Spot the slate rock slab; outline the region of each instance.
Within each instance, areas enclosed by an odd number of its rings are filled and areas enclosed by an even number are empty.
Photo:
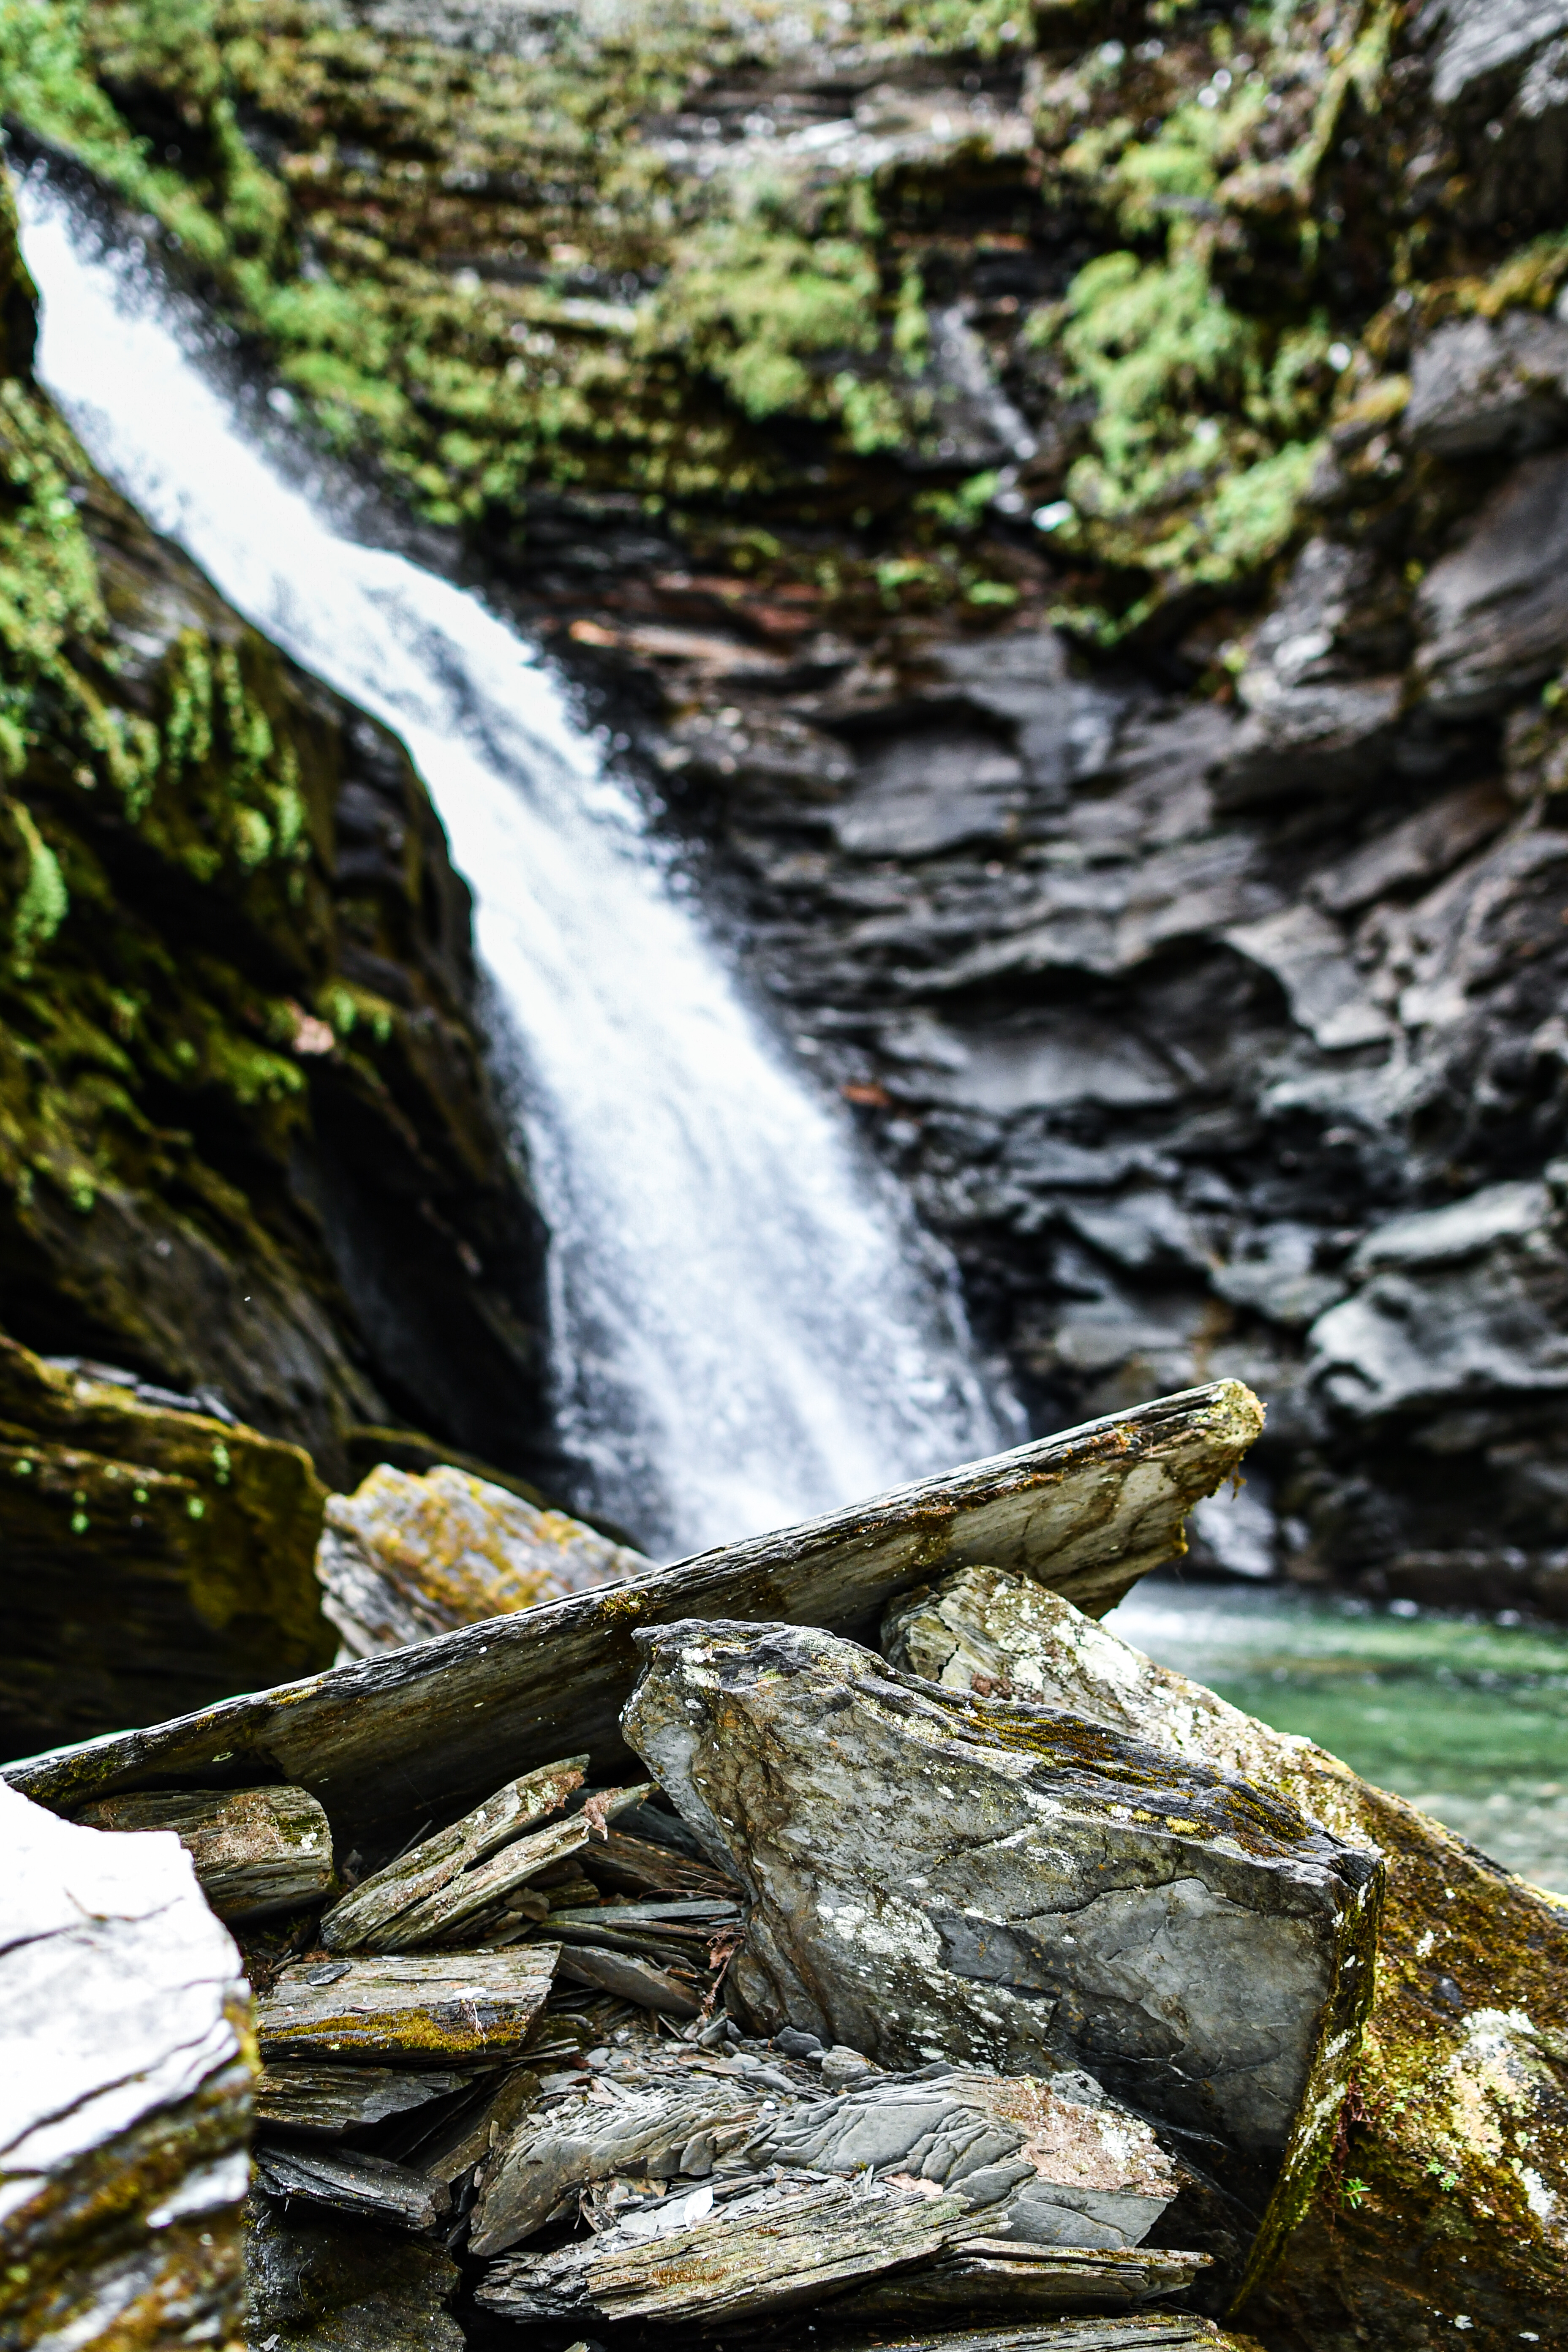
[[[259,2121],[313,2135],[334,2136],[373,2126],[463,2090],[469,2077],[458,2072],[284,2062],[263,2068],[256,2091],[256,2112]]]
[[[559,1950],[554,1945],[530,1945],[505,1951],[379,1958],[289,1966],[257,2003],[257,2032],[264,2058],[326,2061],[337,2055],[349,2064],[395,2061],[447,2068],[455,2062],[510,2057],[521,2050],[549,1991]]]
[[[326,1815],[308,1791],[285,1785],[238,1791],[186,1791],[110,1798],[85,1809],[80,1818],[89,1827],[118,1831],[172,1830],[190,1854],[205,1898],[220,1918],[255,1917],[307,1905],[328,1891],[333,1879],[333,1843]]]
[[[693,1615],[788,1617],[849,1629],[872,1625],[897,1590],[963,1560],[991,1560],[1037,1572],[1095,1613],[1109,1608],[1149,1569],[1184,1549],[1184,1516],[1232,1473],[1262,1426],[1262,1407],[1243,1383],[1229,1380],[1174,1394],[787,1528],[595,1591],[571,1595],[142,1731],[127,1733],[5,1768],[14,1786],[62,1811],[132,1787],[286,1778],[310,1790],[329,1811],[340,1843],[393,1833],[478,1801],[505,1779],[586,1747],[602,1770],[618,1762],[618,1717],[639,1670],[634,1629]]]
[[[978,1567],[956,1572],[890,1609],[883,1633],[890,1655],[953,1688],[1011,1687],[1252,1782],[1349,1843],[1385,1856],[1386,1885],[1374,1987],[1363,2036],[1329,2039],[1298,2142],[1255,2241],[1236,2306],[1267,2341],[1328,2342],[1350,2326],[1368,2344],[1400,2344],[1412,2310],[1469,2319],[1477,2343],[1560,2342],[1568,2297],[1568,1905],[1524,1884],[1401,1798],[1373,1787],[1309,1739],[1277,1731],[1145,1654],[1032,1580]],[[1300,2157],[1311,2141],[1311,2110],[1333,2114],[1353,2064],[1360,2087],[1354,2114],[1346,2109],[1340,2177],[1363,2183],[1353,2200]]]
[[[625,1717],[625,1729],[690,1823],[746,1885],[752,1907],[746,1946],[731,1979],[741,2004],[773,2031],[785,2022],[904,2067],[938,2058],[1012,2074],[1081,2066],[1137,2111],[1220,2141],[1266,2186],[1283,2161],[1324,2040],[1359,2019],[1377,1916],[1380,1874],[1375,1859],[1309,1825],[1295,1808],[1209,1769],[1083,1721],[1016,1702],[948,1693],[898,1672],[854,1643],[810,1629],[721,1623],[663,1628],[644,1637],[649,1664]]]
[[[836,2181],[765,2190],[650,2242],[616,2229],[551,2252],[509,2256],[492,2265],[477,2295],[481,2307],[513,2319],[593,2317],[607,2321],[640,2319],[714,2328],[745,2316],[808,2306],[890,2268],[936,2257],[952,2237],[976,2234],[973,2216],[958,2196],[931,2199],[890,2190],[862,2190]]]

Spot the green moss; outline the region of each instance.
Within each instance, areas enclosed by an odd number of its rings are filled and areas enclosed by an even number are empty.
[[[47,944],[66,917],[69,902],[58,859],[39,833],[26,804],[16,801],[7,808],[26,852],[26,875],[15,903],[11,919],[12,963],[19,977],[30,974],[35,951]]]

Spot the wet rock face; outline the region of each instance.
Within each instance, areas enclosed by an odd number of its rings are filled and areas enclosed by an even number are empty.
[[[747,2011],[905,2065],[938,2056],[1020,2073],[1080,2065],[1141,2112],[1221,2138],[1270,2179],[1284,2153],[1342,1976],[1365,1970],[1371,1925],[1363,1902],[1377,1865],[1244,1787],[1072,1717],[935,1691],[837,1637],[787,1628],[685,1624],[642,1636],[649,1662],[624,1726],[689,1823],[748,1886],[752,1913],[733,1982]]]

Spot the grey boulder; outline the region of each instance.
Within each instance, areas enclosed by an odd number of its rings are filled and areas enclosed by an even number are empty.
[[[1223,2141],[1264,2186],[1300,2142],[1298,2116],[1327,2038],[1360,2015],[1376,1913],[1378,1865],[1239,1782],[1067,1715],[931,1687],[845,1639],[792,1626],[685,1622],[639,1635],[649,1660],[623,1727],[692,1827],[748,1887],[752,1919],[731,1983],[742,2007],[774,2030],[786,2022],[902,2067],[938,2058],[1000,2073],[1042,2074],[1080,2065],[1138,2112]]]

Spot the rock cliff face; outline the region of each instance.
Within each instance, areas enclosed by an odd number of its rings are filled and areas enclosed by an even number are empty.
[[[353,1483],[378,1425],[403,1419],[506,1465],[528,1462],[542,1439],[541,1226],[488,1087],[473,1013],[468,900],[423,788],[395,740],[292,668],[97,476],[29,376],[33,311],[5,199],[0,245],[6,345],[0,394],[0,1317],[13,1334],[47,1355],[104,1360],[192,1408],[216,1408],[308,1447],[329,1481]]]
[[[12,31],[7,85],[19,127],[84,162],[168,234],[170,257],[258,341],[299,421],[452,529],[598,690],[700,853],[742,952],[815,1067],[845,1091],[961,1257],[975,1317],[1047,1423],[1221,1372],[1247,1378],[1273,1409],[1233,1567],[1357,1578],[1385,1592],[1568,1608],[1568,1234],[1562,1203],[1568,759],[1568,326],[1563,322],[1568,9],[1459,0],[1307,0],[1262,18],[1237,8],[854,0],[821,12],[628,5],[561,13],[367,0],[192,0],[174,40],[158,10],[97,5],[53,47]]]

